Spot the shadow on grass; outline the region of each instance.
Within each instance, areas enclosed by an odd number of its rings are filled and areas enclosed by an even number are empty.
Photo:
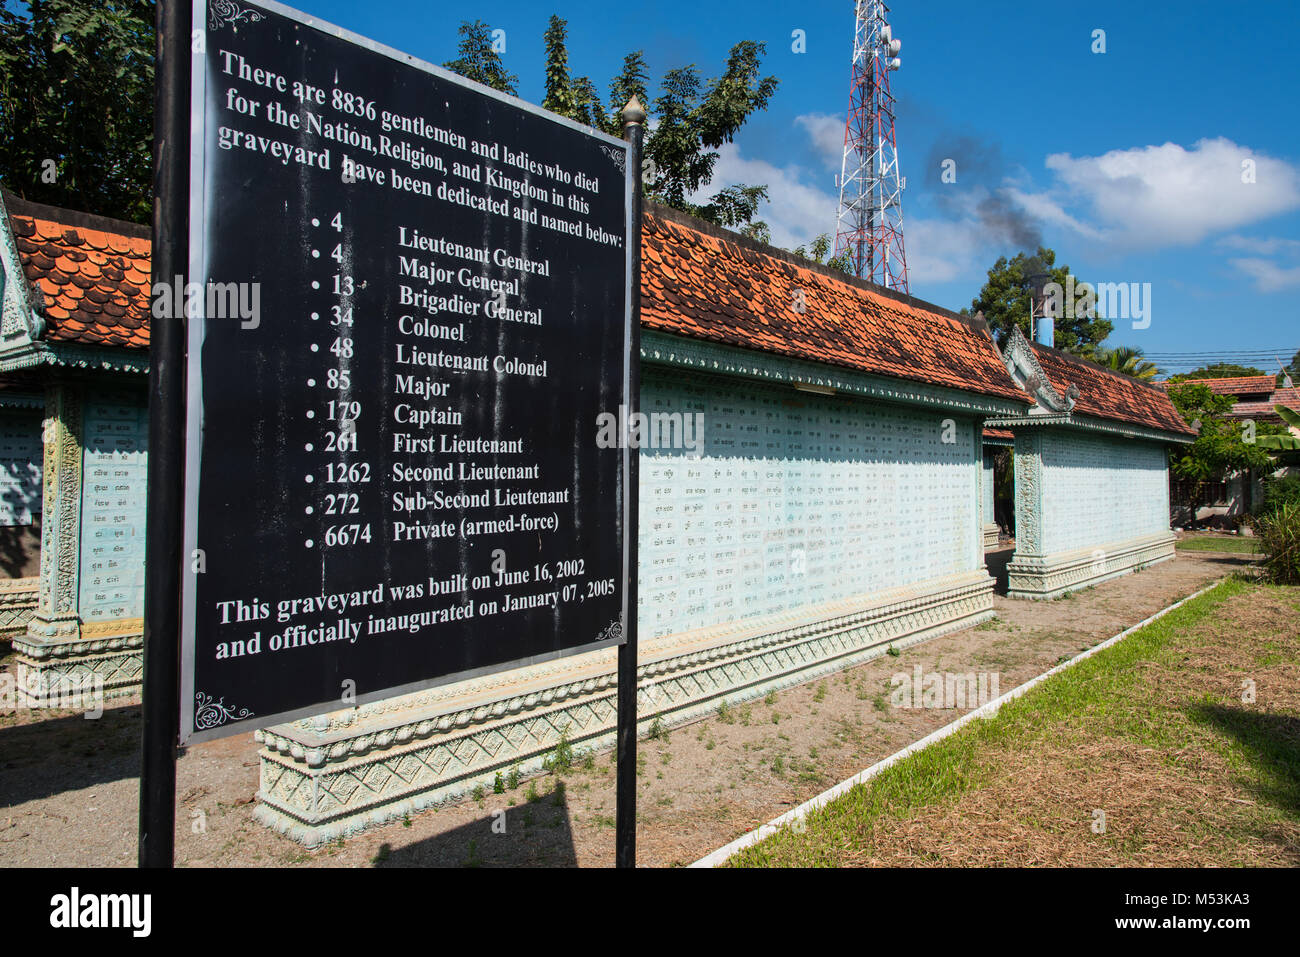
[[[453,829],[396,849],[386,842],[371,863],[378,867],[577,867],[577,860],[566,790],[561,790],[509,807],[507,795],[489,794],[483,800],[483,817]]]
[[[1243,570],[1243,573],[1252,573],[1258,566],[1258,556],[1239,555],[1220,552],[1200,552],[1184,550],[1178,554],[1193,556],[1205,563],[1223,565]]]
[[[1300,718],[1253,711],[1244,708],[1215,705],[1196,705],[1188,708],[1188,715],[1194,721],[1229,735],[1243,746],[1244,756],[1259,776],[1250,788],[1260,799],[1267,801],[1293,818],[1300,819]]]

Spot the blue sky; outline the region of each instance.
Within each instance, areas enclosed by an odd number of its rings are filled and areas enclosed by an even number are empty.
[[[1300,346],[1300,133],[1296,60],[1290,44],[1300,27],[1300,3],[1178,3],[895,0],[890,20],[902,44],[902,69],[893,76],[904,192],[904,232],[913,294],[953,309],[968,305],[993,261],[1037,234],[1082,281],[1151,283],[1151,323],[1145,330],[1120,321],[1108,344],[1136,345],[1152,353],[1286,348],[1285,362]],[[695,62],[709,77],[719,72],[729,46],[744,38],[767,43],[765,67],[782,82],[769,108],[722,151],[714,184],[767,183],[773,200],[762,212],[778,245],[791,246],[833,229],[853,30],[853,2],[565,2],[428,2],[424,0],[301,0],[300,9],[436,63],[454,57],[459,21],[478,18],[506,31],[506,64],[519,78],[522,97],[540,103],[543,90],[543,30],[552,11],[568,20],[570,67],[604,89],[627,50],[644,49],[654,78],[670,68]],[[980,203],[991,197],[1017,212],[1018,229],[1010,230],[979,216]],[[957,160],[957,183],[941,183],[938,174],[944,158]],[[806,31],[807,52],[792,52],[791,33]],[[1254,161],[1255,183],[1241,183],[1242,160]],[[1106,53],[1091,52],[1096,29],[1105,30]]]

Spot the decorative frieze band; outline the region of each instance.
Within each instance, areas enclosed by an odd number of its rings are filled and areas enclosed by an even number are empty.
[[[1098,547],[1039,557],[1021,555],[1018,549],[1008,568],[1008,597],[1041,599],[1050,598],[1144,568],[1175,557],[1175,537],[1171,532]]]
[[[442,714],[419,710],[386,714],[384,723],[360,722],[348,732],[312,733],[298,723],[255,732],[263,744],[259,820],[305,843],[316,844],[489,785],[496,772],[518,765],[524,773],[535,770],[561,739],[592,749],[610,744],[616,714],[613,657],[599,651],[585,658],[584,673],[550,686],[538,686],[530,668],[513,673],[515,692],[490,701],[475,697],[466,708],[445,700]],[[845,667],[881,653],[890,644],[902,646],[985,620],[992,615],[992,580],[981,570],[896,592],[870,607],[820,608],[821,620],[799,615],[782,627],[772,622],[730,627],[730,633],[685,635],[646,647],[652,658],[638,670],[639,710],[644,722],[656,717],[668,725],[698,718],[723,702],[744,700]],[[776,629],[729,641],[740,628],[761,629]]]
[[[641,339],[641,358],[646,362],[671,365],[696,371],[736,376],[792,386],[796,383],[834,390],[847,395],[974,414],[1016,415],[1024,410],[1024,405],[993,396],[856,372],[827,365],[666,334],[644,329]]]

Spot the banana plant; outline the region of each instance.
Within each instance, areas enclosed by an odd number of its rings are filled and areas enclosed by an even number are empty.
[[[1300,438],[1294,434],[1286,434],[1284,435],[1262,435],[1256,437],[1256,445],[1262,449],[1271,450],[1300,450]],[[1300,428],[1300,414],[1282,405],[1275,405],[1274,410],[1283,420],[1287,425],[1293,428]]]

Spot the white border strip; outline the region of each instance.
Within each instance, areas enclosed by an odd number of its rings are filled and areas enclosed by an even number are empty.
[[[689,866],[695,868],[711,868],[723,864],[736,853],[763,840],[829,803],[853,788],[872,779],[891,766],[936,742],[951,735],[973,720],[993,715],[1006,703],[1021,696],[1046,679],[1111,646],[1190,601],[1210,591],[1228,579],[1221,578],[1103,642],[1056,666],[933,732],[903,749],[825,791],[801,805],[714,851]]]

